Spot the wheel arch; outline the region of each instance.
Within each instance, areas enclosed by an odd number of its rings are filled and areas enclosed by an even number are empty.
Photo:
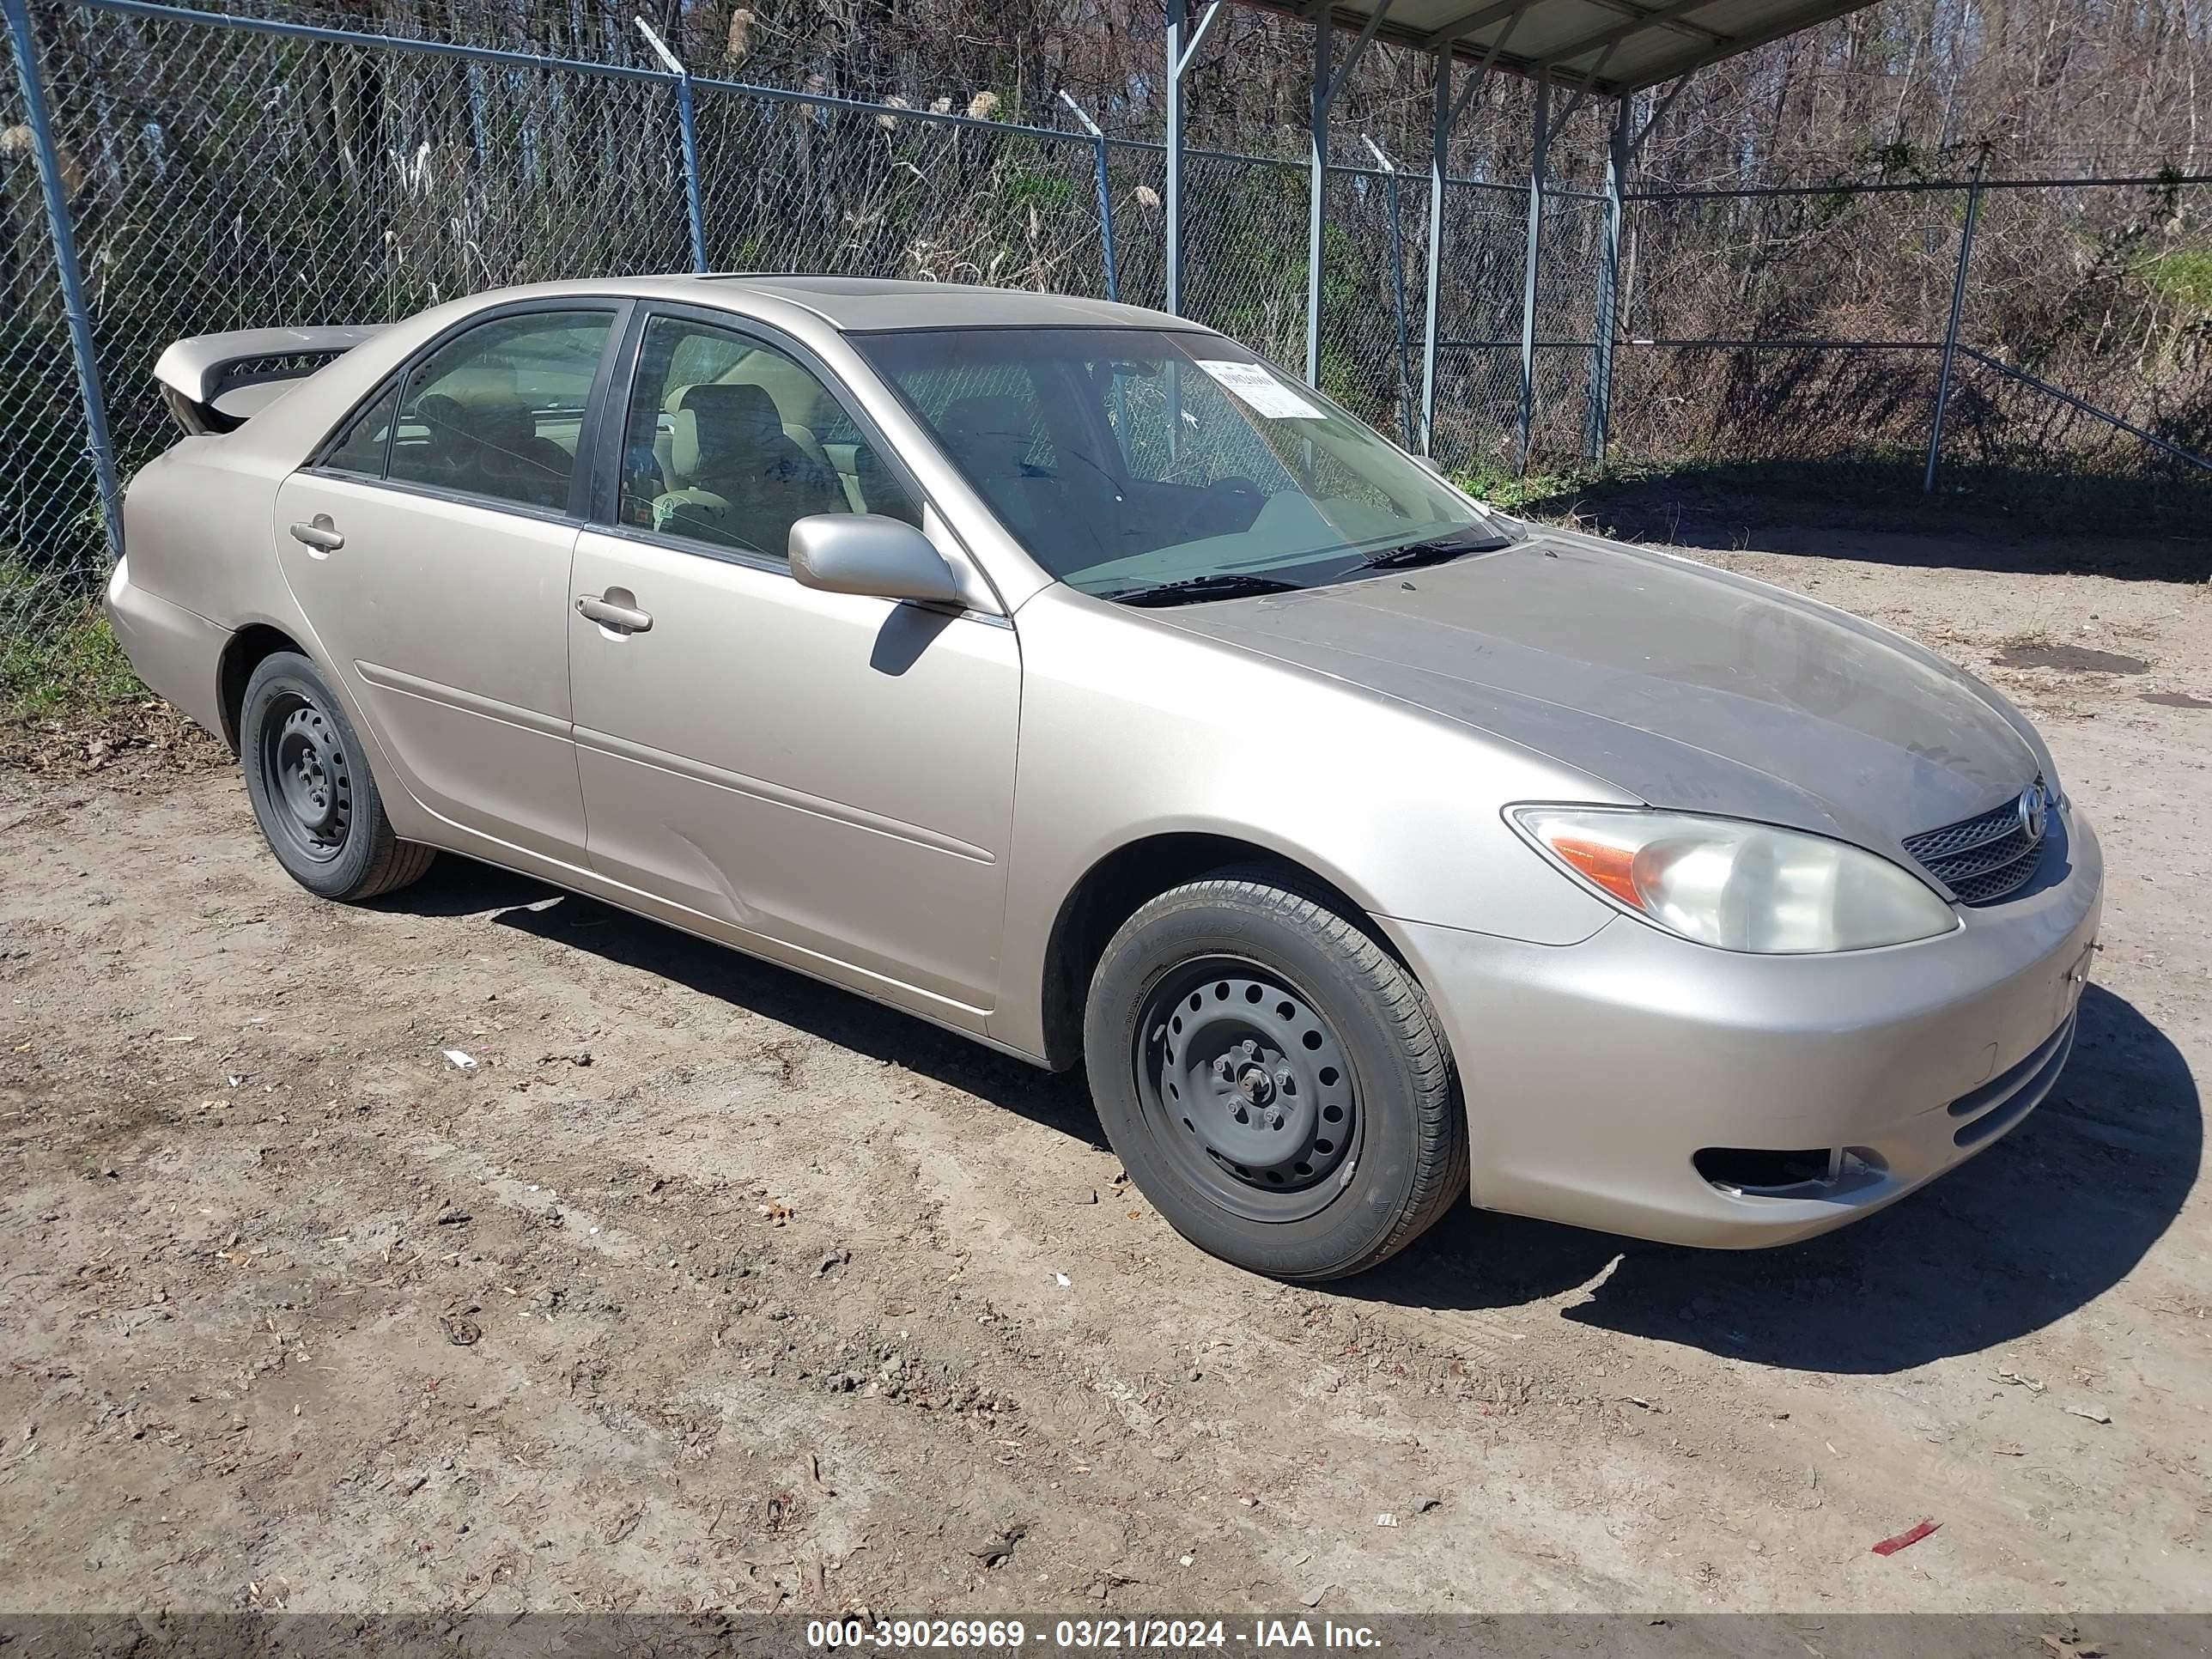
[[[1212,830],[1180,830],[1149,834],[1122,844],[1097,858],[1070,888],[1054,916],[1046,945],[1040,1003],[1047,1065],[1055,1071],[1070,1069],[1082,1058],[1084,1008],[1092,975],[1108,942],[1133,914],[1158,895],[1217,871],[1235,866],[1257,866],[1280,872],[1287,884],[1328,905],[1370,933],[1394,957],[1400,955],[1386,937],[1372,927],[1370,910],[1342,884],[1307,860],[1235,834]]]
[[[283,628],[265,622],[255,622],[239,629],[225,646],[217,666],[217,696],[222,722],[222,735],[235,756],[240,750],[240,719],[247,684],[261,661],[278,652],[289,651],[313,659],[311,653]]]

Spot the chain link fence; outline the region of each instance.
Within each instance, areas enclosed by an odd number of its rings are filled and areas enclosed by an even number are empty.
[[[0,81],[0,279],[5,282],[5,303],[0,306],[0,432],[6,434],[4,462],[0,462],[0,697],[54,665],[65,673],[97,645],[97,620],[87,594],[108,562],[98,477],[87,439],[86,416],[24,94],[27,83],[11,60]],[[58,185],[67,191],[82,166],[65,164]]]
[[[1103,294],[1104,236],[1096,185],[1096,147],[1088,137],[951,115],[797,97],[780,98],[724,82],[697,83],[699,142],[707,257],[719,269],[819,271]]]
[[[105,407],[122,479],[171,441],[150,365],[175,337],[249,325],[386,321],[450,297],[532,279],[708,268],[823,271],[1002,284],[1164,304],[1164,150],[1154,143],[1001,121],[989,101],[913,108],[639,68],[128,0],[8,0],[14,62],[0,82],[0,705],[112,670],[94,601],[112,553],[87,409]],[[1597,408],[1607,209],[1593,143],[1555,141],[1530,284],[1527,182],[1503,173],[1447,185],[1438,289],[1435,454],[1448,465],[1486,477],[1608,453],[1633,461],[1796,463],[1917,470],[1942,401],[1942,461],[1949,472],[2114,477],[2180,502],[2202,502],[2212,435],[2212,186],[2201,180],[1949,181],[1642,191],[1623,202],[1609,429]],[[1318,382],[1335,398],[1410,444],[1420,427],[1431,207],[1426,162],[1370,154],[1327,171]],[[1183,310],[1296,373],[1304,368],[1310,172],[1306,161],[1186,149]],[[81,279],[72,283],[40,181],[51,166]],[[52,117],[41,143],[27,99],[37,88]],[[1943,367],[1955,291],[1960,314],[1948,380]],[[73,314],[91,342],[88,366],[72,352]]]
[[[1613,438],[1616,454],[1644,460],[1808,464],[1868,477],[1902,474],[2031,501],[2091,479],[2122,484],[2142,506],[2203,510],[2212,492],[2212,246],[2207,239],[2212,185],[2172,176],[2135,179],[1911,181],[1850,187],[1793,185],[1647,193],[1627,202]],[[1956,345],[1947,380],[1945,341]]]

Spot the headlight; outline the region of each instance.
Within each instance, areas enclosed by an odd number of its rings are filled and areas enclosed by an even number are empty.
[[[1659,811],[1534,805],[1514,808],[1510,815],[1528,837],[1572,876],[1658,925],[1693,941],[1740,951],[1774,954],[1832,952],[1889,945],[1942,934],[1959,926],[1954,911],[1931,888],[1893,862],[1840,841],[1753,823]]]

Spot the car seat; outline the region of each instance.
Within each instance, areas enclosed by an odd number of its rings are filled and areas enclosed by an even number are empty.
[[[787,435],[776,405],[764,387],[747,384],[699,383],[683,390],[679,412],[690,416],[690,455],[679,442],[670,471],[684,485],[655,503],[658,526],[780,556],[785,552],[791,524],[800,517],[850,510],[836,474]]]

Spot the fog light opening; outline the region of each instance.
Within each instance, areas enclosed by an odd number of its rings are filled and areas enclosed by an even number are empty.
[[[1883,1161],[1870,1148],[1844,1147],[1783,1150],[1713,1147],[1698,1150],[1693,1156],[1693,1166],[1700,1176],[1717,1189],[1735,1196],[1826,1198],[1879,1179],[1885,1170]]]

